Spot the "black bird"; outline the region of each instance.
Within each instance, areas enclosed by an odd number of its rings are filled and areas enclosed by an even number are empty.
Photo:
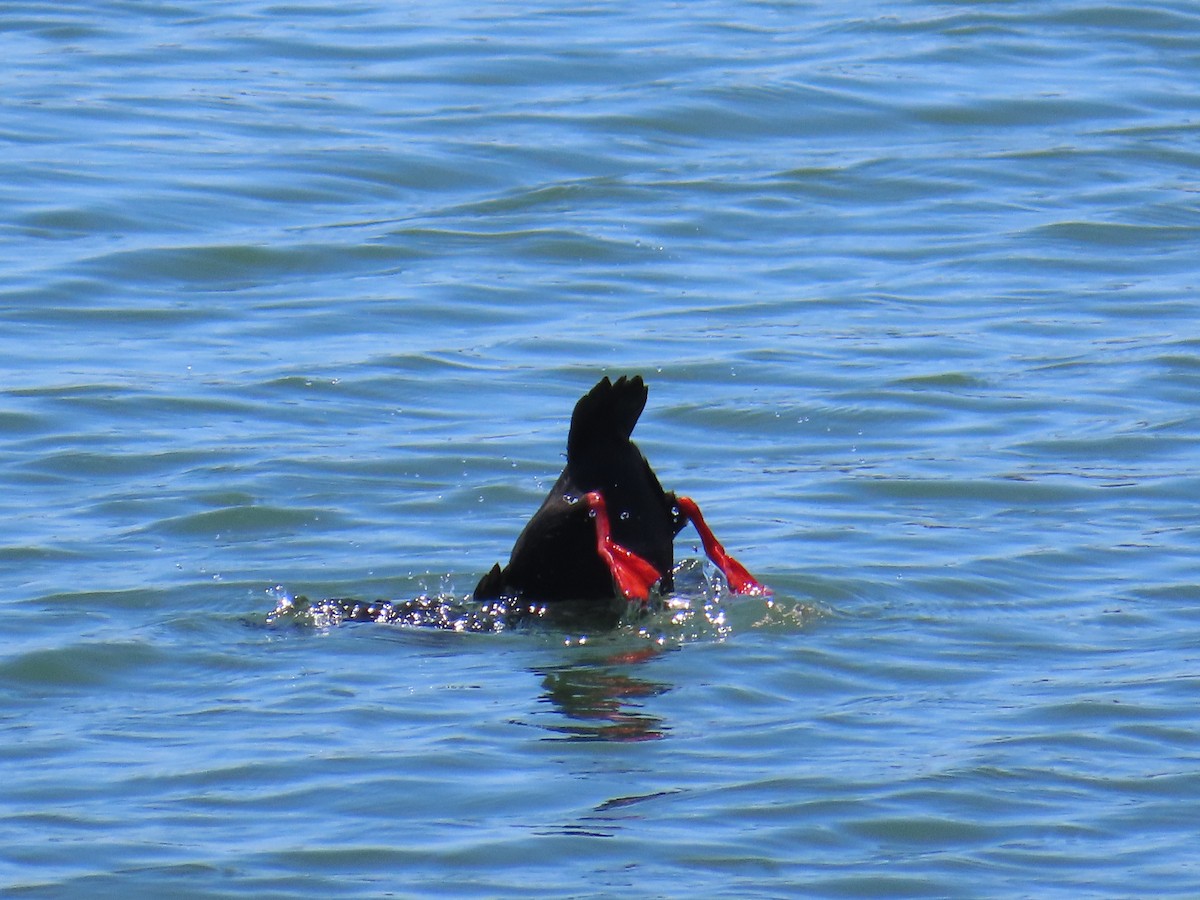
[[[518,536],[507,565],[502,569],[497,563],[480,581],[473,594],[476,600],[519,598],[540,602],[575,601],[647,600],[656,581],[663,595],[672,589],[673,538],[690,521],[695,525],[708,555],[723,572],[733,592],[751,594],[770,593],[717,543],[693,500],[664,491],[649,464],[630,436],[646,404],[648,390],[640,376],[622,376],[614,383],[606,376],[578,401],[573,412],[567,444],[567,463],[549,494]]]

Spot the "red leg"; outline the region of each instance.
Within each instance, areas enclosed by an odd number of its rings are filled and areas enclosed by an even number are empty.
[[[650,589],[662,575],[646,560],[613,540],[606,504],[600,493],[593,491],[585,495],[584,500],[596,518],[597,552],[609,568],[618,589],[626,599],[648,601]]]
[[[770,595],[772,591],[753,577],[739,562],[727,553],[708,527],[697,505],[690,498],[677,496],[676,501],[683,514],[694,526],[699,534],[706,553],[724,574],[732,592],[737,594],[762,595]]]

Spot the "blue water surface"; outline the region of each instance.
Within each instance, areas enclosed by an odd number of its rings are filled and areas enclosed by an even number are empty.
[[[1200,13],[1192,3],[1035,2],[514,4],[133,0],[118,4],[11,2],[0,10],[0,520],[0,891],[33,897],[785,897],[1195,897],[1200,891],[1194,839],[1200,814],[1200,452],[1200,206]],[[665,486],[696,497],[724,544],[775,590],[773,598],[730,596],[687,531],[676,542],[680,589],[667,605],[608,630],[558,622],[480,633],[312,616],[306,603],[382,600],[455,610],[511,543],[560,470],[571,406],[600,376],[641,373],[651,394],[636,436]]]

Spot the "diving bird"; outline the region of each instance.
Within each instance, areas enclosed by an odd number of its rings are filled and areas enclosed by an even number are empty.
[[[706,524],[698,507],[691,499],[667,492],[630,436],[647,402],[648,389],[640,376],[622,376],[613,382],[606,376],[575,404],[568,435],[566,465],[548,495],[518,536],[506,567],[496,564],[479,582],[473,594],[476,600],[516,598],[540,602],[638,600],[647,602],[656,582],[662,595],[673,590],[673,539],[690,521],[698,532],[707,555],[723,573],[733,593],[760,595],[771,593],[723,548]]]

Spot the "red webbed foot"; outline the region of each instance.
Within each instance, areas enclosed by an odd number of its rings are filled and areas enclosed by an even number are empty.
[[[771,589],[754,578],[743,565],[727,553],[708,527],[696,503],[689,498],[676,496],[676,502],[685,518],[693,524],[699,534],[706,553],[712,561],[723,573],[733,593],[759,596],[772,594]]]
[[[614,582],[622,595],[628,599],[645,601],[649,599],[651,587],[661,578],[661,574],[647,560],[613,540],[606,503],[599,492],[591,491],[583,497],[596,520],[597,552],[612,574]]]

